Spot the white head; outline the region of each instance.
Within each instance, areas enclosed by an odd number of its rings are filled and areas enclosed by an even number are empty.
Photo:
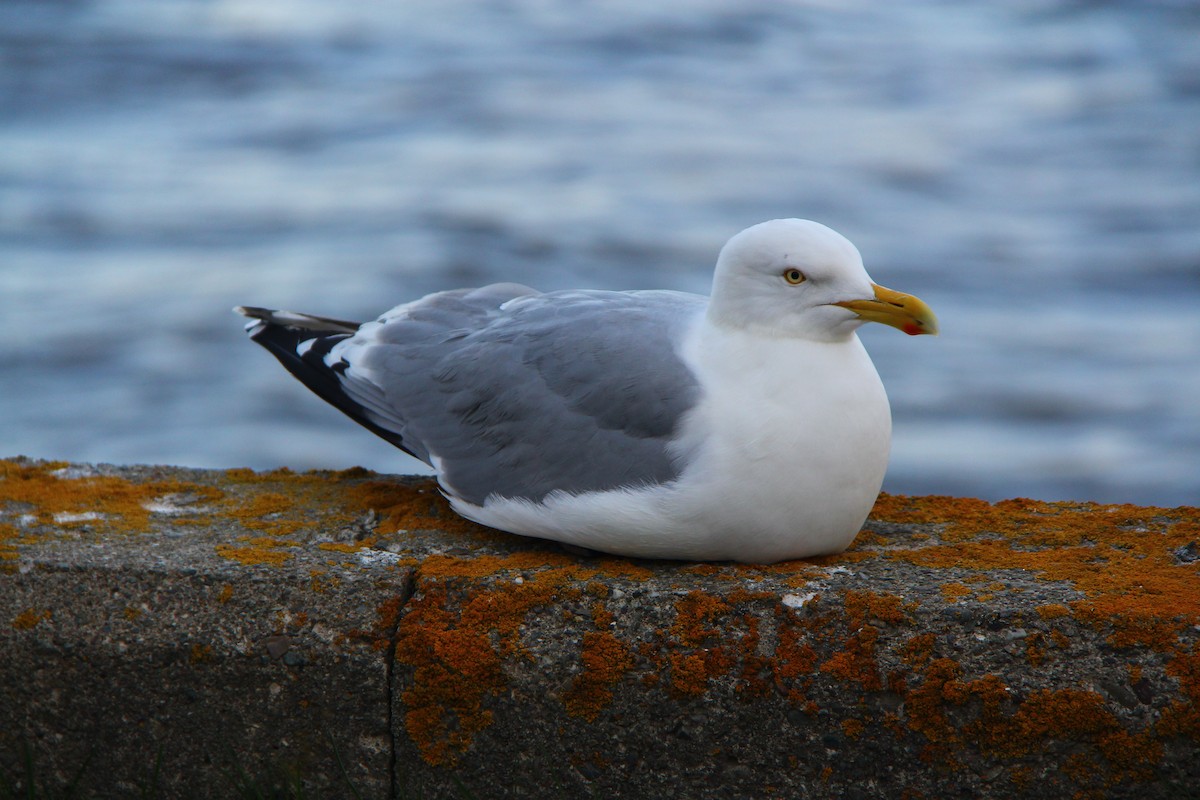
[[[843,236],[820,223],[798,219],[777,219],[753,226],[730,238],[718,257],[708,313],[710,319],[719,326],[745,330],[773,337],[833,341],[848,339],[866,320],[883,322],[912,334],[937,332],[936,319],[922,300],[874,285],[867,273],[857,248]]]

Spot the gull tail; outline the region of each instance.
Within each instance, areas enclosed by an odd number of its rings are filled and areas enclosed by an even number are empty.
[[[377,435],[415,457],[422,458],[405,444],[400,434],[379,425],[370,418],[365,407],[346,392],[342,378],[347,366],[343,361],[331,361],[327,358],[335,345],[355,334],[363,323],[341,320],[293,312],[254,307],[238,306],[232,310],[252,320],[245,326],[249,337],[268,351],[295,377],[317,395]]]

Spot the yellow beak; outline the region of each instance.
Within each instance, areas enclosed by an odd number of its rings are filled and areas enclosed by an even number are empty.
[[[935,315],[928,305],[916,297],[873,284],[875,299],[867,299],[838,302],[833,304],[854,311],[862,319],[881,323],[897,328],[910,335],[931,334],[935,336],[938,332],[938,323]]]

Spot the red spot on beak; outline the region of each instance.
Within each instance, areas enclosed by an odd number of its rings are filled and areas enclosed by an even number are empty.
[[[913,323],[905,325],[902,330],[907,334],[912,336],[919,335],[923,333],[922,327]]]

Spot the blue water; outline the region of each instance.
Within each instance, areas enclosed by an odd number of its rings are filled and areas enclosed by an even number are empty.
[[[0,15],[0,453],[104,462],[414,471],[418,464],[324,406],[245,339],[229,307],[244,302],[360,319],[432,290],[506,279],[550,289],[663,287],[705,292],[717,249],[735,231],[766,218],[801,215],[828,223],[856,242],[877,282],[923,296],[941,316],[942,337],[913,339],[877,325],[863,334],[892,397],[896,433],[887,490],[1167,504],[1200,503],[1200,18],[1194,2],[1023,0],[1002,3],[726,2],[420,1],[350,4],[248,0],[7,1]]]

